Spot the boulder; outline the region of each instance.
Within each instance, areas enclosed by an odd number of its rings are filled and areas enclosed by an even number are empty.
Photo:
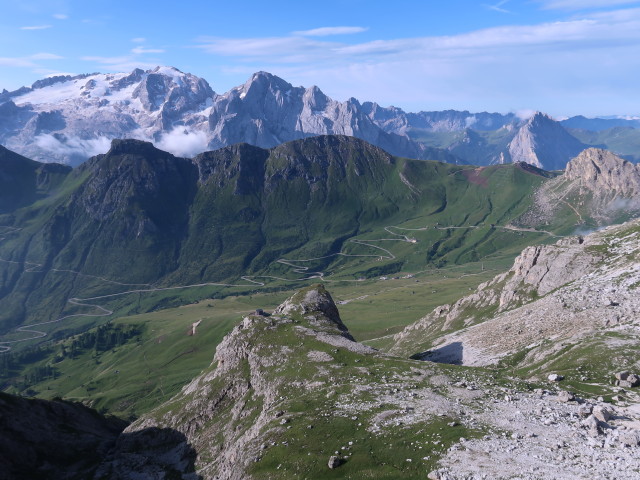
[[[342,465],[343,461],[339,456],[334,455],[332,456],[331,456],[328,462],[328,466],[330,469],[334,469]]]
[[[587,419],[582,422],[582,426],[587,430],[587,434],[592,437],[597,437],[601,432],[602,434],[602,429],[599,421],[594,415],[590,415]]]
[[[606,407],[602,406],[595,406],[593,409],[592,413],[595,418],[601,422],[606,422],[610,419],[612,414],[611,410]]]
[[[560,402],[566,403],[575,400],[575,397],[573,393],[566,391],[560,391],[557,396],[556,399]]]
[[[640,433],[636,430],[626,430],[620,432],[618,439],[621,444],[626,446],[630,446],[632,447],[640,445]]]
[[[615,376],[616,380],[627,380],[627,379],[630,374],[630,372],[628,371],[620,371],[622,372],[615,373]]]
[[[589,404],[583,404],[585,405],[581,405],[578,409],[578,415],[584,418],[586,418],[590,416],[592,412],[593,406]]]

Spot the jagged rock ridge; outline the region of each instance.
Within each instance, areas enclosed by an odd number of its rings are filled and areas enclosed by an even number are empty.
[[[205,80],[171,67],[158,67],[147,71],[136,69],[128,74],[98,74],[56,77],[13,92],[5,92],[0,97],[0,141],[8,147],[30,157],[43,161],[57,160],[77,164],[96,153],[104,153],[112,138],[135,138],[154,141],[158,146],[187,156],[243,142],[269,149],[284,142],[316,135],[336,134],[356,136],[400,156],[456,162],[456,158],[444,151],[428,147],[392,132],[386,132],[367,116],[356,99],[338,102],[327,97],[315,86],[309,88],[295,87],[281,79],[265,72],[257,72],[243,85],[221,95],[216,94]]]

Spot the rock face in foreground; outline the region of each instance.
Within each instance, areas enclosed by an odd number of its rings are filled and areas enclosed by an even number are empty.
[[[144,480],[167,479],[194,480],[324,478],[422,479],[427,478],[460,480],[472,478],[520,478],[524,480],[555,480],[562,471],[564,478],[603,478],[635,480],[640,465],[640,437],[637,429],[640,413],[622,404],[614,405],[559,390],[556,382],[544,390],[485,369],[458,368],[388,356],[351,340],[333,301],[322,285],[311,286],[290,297],[271,316],[249,315],[218,346],[212,365],[168,402],[141,417],[117,438],[108,451],[89,437],[88,443],[98,454],[85,456],[95,462],[85,470],[75,469],[41,478]],[[74,440],[93,423],[86,421],[70,423]],[[40,421],[37,409],[19,411],[21,422]],[[60,432],[61,444],[75,453],[67,432]],[[6,443],[21,455],[28,451],[19,443]],[[30,473],[12,478],[40,478]],[[20,456],[21,468],[30,461]]]
[[[123,435],[134,435],[152,429],[168,429],[184,435],[184,444],[171,453],[196,451],[195,473],[184,472],[176,478],[233,479],[273,479],[342,477],[392,479],[447,478],[457,480],[487,476],[492,478],[553,479],[561,470],[566,478],[605,478],[614,467],[618,479],[632,480],[638,467],[638,434],[635,422],[640,415],[631,409],[582,398],[551,385],[549,390],[533,390],[527,384],[504,377],[498,386],[495,372],[476,369],[450,369],[434,363],[412,361],[384,355],[344,337],[348,334],[330,296],[321,285],[306,288],[285,301],[271,316],[248,316],[218,346],[212,366],[178,395],[131,425]],[[140,443],[137,457],[122,456],[118,450],[113,453],[109,478],[133,478],[139,470],[146,446]],[[535,270],[535,262],[523,261],[519,275]],[[536,273],[530,280],[539,284],[544,280]],[[544,288],[553,288],[553,280]]]

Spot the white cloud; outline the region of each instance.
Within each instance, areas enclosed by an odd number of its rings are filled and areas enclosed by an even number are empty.
[[[65,58],[63,57],[55,54],[43,52],[35,54],[29,56],[30,59],[37,60],[57,60]]]
[[[239,58],[249,62],[257,60],[280,64],[324,61],[331,64],[369,60],[380,61],[385,58],[395,61],[402,59],[413,61],[442,58],[454,61],[465,58],[471,61],[481,61],[490,57],[520,55],[531,50],[544,51],[550,55],[566,49],[573,51],[588,49],[594,50],[626,44],[640,44],[640,8],[621,11],[606,12],[569,20],[533,25],[519,25],[495,27],[452,36],[438,36],[383,40],[349,44],[336,42],[321,41],[297,37],[235,38],[201,37],[199,47],[208,53]],[[549,51],[552,47],[556,52]]]
[[[37,25],[35,26],[25,26],[19,28],[22,30],[40,30],[52,28],[52,25]]]
[[[513,112],[519,119],[524,121],[528,120],[534,116],[536,112],[535,110],[529,109],[521,109]]]
[[[353,26],[338,26],[336,27],[325,27],[317,28],[309,30],[298,31],[292,32],[293,35],[300,36],[321,36],[340,35],[361,33],[366,31],[369,29],[365,27]]]
[[[95,155],[108,152],[111,142],[107,137],[100,137],[93,139],[82,139],[78,137],[68,137],[59,139],[50,134],[42,134],[35,137],[34,142],[39,148],[57,156],[68,157],[72,156],[84,158],[88,158]]]
[[[501,0],[495,4],[483,4],[484,7],[488,9],[502,13],[513,13],[502,6],[509,2],[509,0]]]
[[[82,59],[80,60],[96,62],[105,65],[110,65],[123,63],[128,62],[132,60],[132,56],[118,56],[114,57],[92,56],[85,56],[80,58]]]
[[[68,15],[59,13],[53,15],[53,18],[60,20],[65,20],[69,18]]]
[[[108,57],[102,56],[85,56],[80,59],[84,61],[93,62],[99,64],[103,68],[113,71],[121,72],[126,71],[130,71],[136,68],[141,68],[145,69],[152,68],[160,64],[157,59],[143,57],[148,54],[155,54],[164,53],[165,49],[149,48],[140,45],[131,49],[130,53],[124,55]],[[144,38],[141,37],[132,39],[132,42],[145,42]]]
[[[134,43],[142,43],[146,42],[146,39],[143,37],[135,37],[137,38],[133,38],[130,40]]]
[[[208,143],[205,132],[199,131],[193,131],[189,130],[184,127],[177,127],[171,131],[162,135],[161,139],[155,143],[156,147],[162,150],[167,151],[177,156],[186,157],[192,157],[207,150]]]
[[[640,2],[637,0],[535,0],[545,9],[577,10],[584,10],[592,8],[610,8],[618,6],[634,4]]]
[[[293,63],[321,57],[327,57],[331,55],[331,50],[343,44],[290,36],[292,37],[235,38],[200,37],[198,47],[209,53],[226,56],[241,57],[252,59],[266,59],[275,60],[282,63]]]
[[[4,66],[15,67],[33,67],[35,64],[26,58],[4,57],[0,57],[0,65]]]
[[[166,51],[162,49],[157,49],[147,48],[140,46],[141,47],[136,47],[131,50],[132,53],[137,55],[149,53],[163,53]]]

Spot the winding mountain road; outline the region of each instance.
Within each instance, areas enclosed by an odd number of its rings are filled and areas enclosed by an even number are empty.
[[[151,293],[211,286],[230,287],[265,286],[267,280],[273,280],[301,282],[313,279],[319,279],[324,282],[334,282],[341,281],[360,282],[364,279],[348,280],[333,280],[326,277],[325,272],[319,271],[310,272],[310,267],[301,264],[314,262],[337,256],[371,258],[377,258],[381,260],[392,260],[397,257],[388,249],[373,243],[382,242],[402,242],[414,244],[418,241],[403,233],[399,233],[395,231],[410,232],[426,231],[432,228],[441,230],[448,229],[463,229],[480,228],[476,226],[429,226],[414,228],[410,228],[395,226],[386,226],[383,230],[396,238],[385,238],[365,240],[351,239],[347,242],[376,250],[376,253],[362,254],[356,254],[346,253],[342,251],[324,256],[295,260],[282,258],[274,262],[290,267],[293,273],[303,275],[298,278],[287,278],[270,275],[240,276],[245,283],[234,283],[206,282],[193,284],[163,287],[157,287],[152,284],[138,284],[121,282],[103,277],[81,273],[73,270],[51,268],[51,272],[94,278],[106,283],[127,287],[147,287],[145,288],[134,288],[120,292],[83,298],[73,297],[67,299],[68,304],[96,309],[95,313],[80,313],[61,316],[57,319],[34,323],[18,327],[13,331],[17,333],[32,334],[28,337],[11,340],[0,340],[0,353],[10,351],[14,344],[45,337],[49,333],[36,328],[61,322],[69,318],[86,317],[104,317],[111,316],[114,312],[100,303],[110,299],[136,293]],[[0,262],[14,264],[23,265],[25,273],[43,273],[41,263],[27,261],[21,262],[0,258]],[[553,236],[550,232],[546,232],[509,226],[499,228],[535,233],[546,233]],[[0,233],[0,241],[4,240],[7,235],[20,231],[18,227],[3,227],[10,230]]]

